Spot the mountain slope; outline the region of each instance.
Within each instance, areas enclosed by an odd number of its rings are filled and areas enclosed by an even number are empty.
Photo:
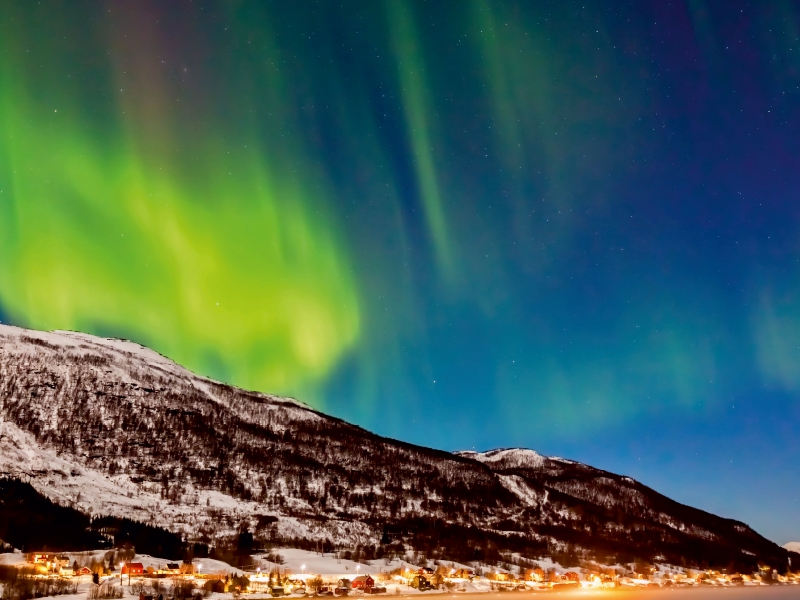
[[[533,557],[549,553],[567,561],[586,556],[612,561],[638,558],[696,565],[756,564],[786,565],[788,552],[762,537],[743,524],[683,506],[630,479],[567,460],[545,457],[529,450],[503,450],[486,453],[446,453],[376,436],[358,427],[320,413],[294,400],[244,391],[197,376],[156,353],[133,343],[65,332],[44,333],[0,325],[0,472],[25,478],[49,498],[89,513],[135,518],[181,533],[189,540],[223,545],[245,526],[260,540],[306,546],[359,545],[367,554],[410,545],[429,554],[459,560],[495,560],[503,550]]]

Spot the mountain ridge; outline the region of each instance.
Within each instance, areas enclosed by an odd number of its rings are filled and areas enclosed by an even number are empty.
[[[90,514],[136,516],[197,542],[224,546],[245,528],[263,544],[290,543],[299,547],[359,547],[371,555],[412,547],[431,555],[463,560],[492,559],[507,554],[618,561],[637,558],[691,564],[787,564],[789,552],[755,533],[749,526],[677,503],[634,480],[570,460],[521,449],[450,453],[380,436],[316,410],[294,399],[238,389],[193,373],[157,353],[135,343],[72,332],[37,332],[0,324],[0,474],[25,477],[40,493]]]

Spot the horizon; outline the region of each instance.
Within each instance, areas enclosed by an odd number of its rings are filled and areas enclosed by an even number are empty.
[[[800,236],[800,2],[733,3],[452,1],[393,0],[331,4],[192,1],[138,3],[48,0],[0,6],[0,323],[42,330],[65,329],[135,341],[206,377],[265,393],[289,396],[383,436],[448,452],[522,447],[625,475],[681,503],[744,522],[780,545],[800,540]]]

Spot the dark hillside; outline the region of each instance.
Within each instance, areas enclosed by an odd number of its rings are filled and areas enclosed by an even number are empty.
[[[110,545],[106,538],[90,528],[90,519],[82,513],[74,509],[57,505],[36,491],[30,484],[14,479],[0,479],[0,538],[22,551],[52,551],[97,549],[106,547]]]

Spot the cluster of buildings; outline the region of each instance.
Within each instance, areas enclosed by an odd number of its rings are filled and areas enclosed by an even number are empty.
[[[89,566],[80,566],[66,554],[43,553],[29,553],[25,555],[25,565],[36,574],[63,577],[77,577],[85,575],[92,575],[93,571]],[[141,562],[129,562],[119,565],[121,575],[131,577],[168,577],[184,575],[195,575],[196,568],[193,564],[175,563],[167,563],[157,567],[149,566],[145,567]]]
[[[595,588],[697,586],[736,586],[772,584],[800,584],[800,573],[781,575],[767,568],[756,574],[732,574],[716,571],[665,571],[651,567],[647,573],[619,572],[609,568],[599,572],[585,569],[561,571],[552,569],[533,568],[517,575],[499,570],[479,575],[473,569],[463,566],[446,568],[440,564],[435,570],[427,567],[407,567],[380,574],[322,575],[303,572],[293,574],[287,570],[282,571],[242,573],[200,573],[200,565],[170,562],[155,566],[137,562],[127,562],[114,567],[113,577],[122,577],[122,582],[150,578],[179,578],[190,581],[210,592],[251,592],[278,596],[291,595],[344,596],[356,591],[367,594],[387,594],[387,587],[393,587],[395,592],[404,585],[422,591],[443,588],[451,590],[476,591],[527,589],[565,589],[569,587]],[[54,553],[30,553],[25,556],[27,565],[36,573],[48,576],[77,577],[94,574],[92,568],[79,565],[67,555]]]
[[[26,555],[26,564],[32,567],[34,571],[39,574],[56,575],[62,577],[71,577],[91,574],[91,570],[87,566],[79,567],[70,561],[69,557],[66,555],[50,553],[30,553]]]
[[[149,566],[145,567],[141,562],[128,562],[121,565],[121,575],[131,577],[169,577],[185,575],[197,575],[197,569],[194,564],[180,563],[167,563],[157,566],[159,567]]]

